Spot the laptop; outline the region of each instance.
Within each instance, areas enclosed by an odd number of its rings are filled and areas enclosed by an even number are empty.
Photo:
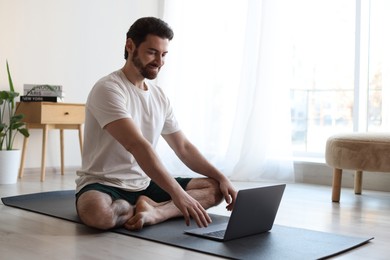
[[[275,185],[249,189],[239,190],[234,208],[227,223],[217,224],[211,224],[205,228],[197,228],[183,231],[186,234],[219,241],[226,241],[252,235],[263,233],[271,230],[281,201],[285,188],[286,184],[278,184],[280,185]]]

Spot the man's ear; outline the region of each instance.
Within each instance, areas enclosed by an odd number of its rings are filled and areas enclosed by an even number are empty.
[[[126,45],[125,47],[128,53],[130,54],[134,53],[133,52],[136,48],[135,43],[131,40],[133,39],[129,38],[126,41]]]

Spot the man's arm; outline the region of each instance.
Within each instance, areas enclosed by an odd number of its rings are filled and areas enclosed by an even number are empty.
[[[171,196],[172,200],[174,203],[182,213],[188,226],[190,222],[190,216],[194,219],[199,227],[207,226],[211,221],[211,219],[204,208],[200,204],[200,203],[187,194],[168,172],[160,161],[152,146],[143,136],[139,129],[135,124],[132,119],[126,118],[117,120],[106,125],[104,129],[109,133],[128,151],[134,156],[140,166],[147,175]]]
[[[219,182],[221,191],[224,196],[225,200],[228,204],[227,209],[232,210],[236,199],[237,193],[230,181],[217,169],[211,164],[208,161],[190,141],[186,137],[182,131],[179,131],[172,134],[167,135],[163,135],[164,138],[182,162],[193,171],[195,172],[214,179]]]

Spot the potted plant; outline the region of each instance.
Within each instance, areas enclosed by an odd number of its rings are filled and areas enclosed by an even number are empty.
[[[13,144],[17,133],[19,133],[26,137],[30,136],[28,130],[25,126],[25,124],[22,120],[24,116],[23,114],[16,114],[15,98],[19,96],[19,93],[15,92],[9,68],[8,61],[6,63],[9,85],[9,91],[0,91],[0,184],[8,184],[15,183],[17,180],[18,171],[20,162],[21,151],[13,148]]]

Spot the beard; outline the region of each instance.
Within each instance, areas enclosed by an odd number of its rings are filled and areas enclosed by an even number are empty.
[[[144,65],[141,61],[138,54],[138,50],[135,50],[134,54],[132,57],[132,61],[134,65],[142,76],[147,79],[154,79],[156,78],[161,67],[159,67],[155,65],[153,65],[153,62]],[[156,66],[159,69],[155,70]]]

